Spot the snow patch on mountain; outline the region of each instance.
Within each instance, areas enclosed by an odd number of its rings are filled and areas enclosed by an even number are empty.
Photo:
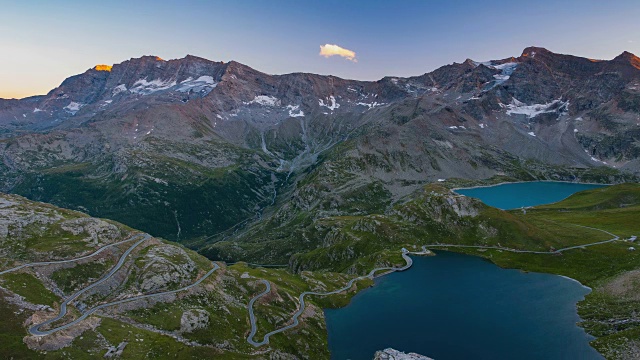
[[[365,106],[369,108],[370,109],[376,107],[385,105],[385,103],[380,103],[376,102],[370,103],[359,102],[355,105]]]
[[[176,91],[183,92],[187,92],[191,91],[196,92],[205,92],[208,94],[211,90],[217,86],[217,84],[214,80],[212,76],[201,76],[195,80],[191,77],[190,77],[180,83]]]
[[[244,102],[245,105],[255,104],[274,107],[275,106],[280,106],[281,102],[280,100],[274,97],[270,96],[262,95],[257,95],[253,100],[248,102]]]
[[[142,79],[135,82],[132,88],[128,90],[132,93],[143,95],[148,95],[159,91],[166,90],[176,85],[176,81],[171,79],[167,80],[157,79],[150,81],[145,80],[147,79]]]
[[[340,104],[338,104],[334,96],[329,96],[328,100],[329,100],[326,104],[323,99],[319,99],[319,106],[321,106],[326,107],[332,111],[340,107]]]
[[[294,106],[292,105],[287,105],[287,109],[289,110],[289,116],[292,117],[302,117],[304,116],[304,112],[303,111],[299,109],[299,105]]]
[[[529,118],[533,118],[543,113],[564,112],[568,111],[569,101],[564,102],[558,99],[546,104],[537,104],[527,105],[513,98],[511,104],[505,105],[501,103],[501,107],[507,108],[506,114],[509,115],[515,114],[518,115],[525,115]]]
[[[66,111],[72,114],[73,115],[75,115],[85,104],[80,103],[71,101],[72,102],[63,108]]]
[[[128,90],[125,84],[119,84],[118,86],[114,87],[114,89],[112,91],[112,96],[115,96],[123,92],[125,92]]]
[[[492,67],[496,69],[502,71],[500,72],[502,73],[493,75],[493,76],[496,80],[496,84],[494,85],[498,85],[503,83],[508,80],[518,66],[518,63],[514,62],[508,62],[510,63],[506,63],[493,66]]]
[[[491,86],[487,89],[484,90],[487,91],[494,87],[503,83],[507,81],[513,73],[518,66],[518,62],[509,62],[501,64],[496,64],[492,61],[483,62],[479,62],[473,61],[473,63],[476,67],[480,65],[483,65],[487,67],[502,71],[498,74],[493,75],[495,80],[491,83]]]
[[[406,83],[405,83],[403,88],[406,92],[415,96],[416,96],[427,93],[437,93],[441,91],[436,87],[431,87],[425,86],[422,84],[418,82],[411,81]]]
[[[107,106],[113,102],[113,100],[106,100],[101,104],[100,105],[101,109],[102,107],[106,107]]]

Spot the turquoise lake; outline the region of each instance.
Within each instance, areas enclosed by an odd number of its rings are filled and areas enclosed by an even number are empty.
[[[573,280],[549,274],[527,273],[512,269],[503,269],[482,258],[438,250],[437,256],[425,257],[413,256],[414,264],[408,271],[386,275],[375,280],[375,286],[358,293],[345,308],[325,310],[330,351],[333,359],[371,360],[375,351],[390,347],[406,352],[415,352],[439,360],[456,359],[517,359],[522,360],[603,359],[588,343],[593,339],[575,324],[579,321],[575,304],[591,291]],[[578,191],[598,187],[594,185],[542,182],[499,185],[495,187],[459,190],[459,194],[474,189],[472,194],[465,195],[477,197],[489,204],[506,209],[530,206],[559,201]]]
[[[603,187],[607,185],[555,182],[539,181],[535,182],[509,183],[486,187],[459,189],[455,190],[457,193],[482,200],[485,204],[502,209],[511,209],[552,203],[560,201],[579,191]]]

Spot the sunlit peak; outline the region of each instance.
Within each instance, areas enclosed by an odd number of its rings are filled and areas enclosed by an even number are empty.
[[[95,70],[100,71],[106,71],[110,72],[112,70],[112,66],[108,65],[100,64],[94,67]]]

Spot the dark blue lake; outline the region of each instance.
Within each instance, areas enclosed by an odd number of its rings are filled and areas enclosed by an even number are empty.
[[[376,279],[376,285],[357,294],[347,307],[325,310],[332,359],[372,359],[374,352],[389,347],[406,352],[416,352],[438,360],[457,359],[517,359],[522,360],[603,359],[588,343],[592,338],[576,325],[579,320],[575,304],[591,291],[570,279],[548,274],[528,273],[511,269],[503,269],[482,258],[448,252],[439,252],[435,257],[414,257],[413,267],[405,272],[392,274]],[[498,185],[493,187],[456,190],[461,194],[478,198],[489,205],[504,209],[510,209],[556,202],[578,191],[601,187],[597,185],[551,182],[528,182]]]
[[[502,269],[482,258],[448,252],[438,252],[436,257],[414,257],[414,266],[407,272],[390,274],[377,279],[375,286],[358,293],[347,307],[325,310],[332,359],[372,359],[375,351],[390,347],[406,352],[416,352],[438,360],[457,359],[517,359],[521,360],[590,359],[603,359],[588,343],[592,338],[576,325],[579,320],[575,304],[591,291],[570,279],[548,274],[527,273],[511,269]]]
[[[511,209],[552,203],[560,201],[579,191],[602,187],[607,185],[555,182],[539,181],[535,182],[509,183],[486,187],[459,189],[455,190],[457,193],[482,200],[485,204],[502,209]]]

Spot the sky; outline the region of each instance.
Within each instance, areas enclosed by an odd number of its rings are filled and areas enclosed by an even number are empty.
[[[305,1],[283,0],[197,0],[139,0],[91,2],[83,0],[36,1],[32,0],[0,0],[0,98],[17,98],[46,93],[57,86],[67,77],[81,73],[98,64],[113,64],[144,55],[155,55],[165,59],[181,58],[189,54],[217,61],[235,60],[261,71],[272,74],[299,72],[330,74],[349,79],[377,80],[385,76],[409,76],[423,74],[444,65],[470,58],[479,61],[518,56],[526,46],[541,46],[555,52],[600,59],[610,59],[625,51],[640,54],[640,1],[636,0],[540,0],[534,1],[472,0],[341,0]],[[321,45],[332,45],[321,50]]]

